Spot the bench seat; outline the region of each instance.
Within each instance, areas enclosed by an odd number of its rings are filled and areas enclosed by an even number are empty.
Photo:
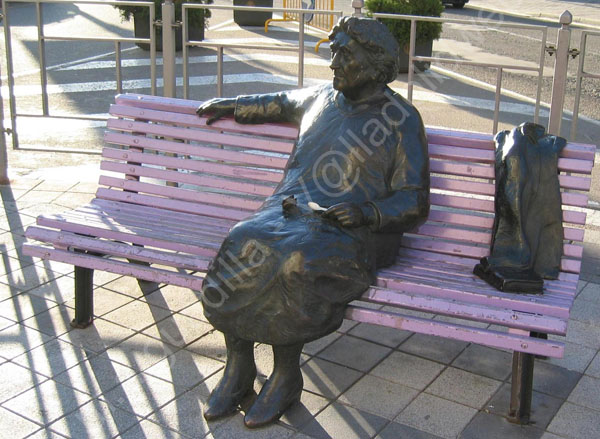
[[[98,270],[199,290],[206,269],[232,225],[251,214],[277,186],[297,135],[297,128],[283,124],[240,125],[231,120],[221,120],[210,126],[195,115],[196,101],[128,94],[118,96],[111,108],[101,169],[107,173],[100,177],[96,198],[89,204],[69,212],[38,217],[36,225],[28,228],[25,236],[40,243],[24,245],[24,254],[76,265],[76,305],[74,326],[84,327],[93,321],[92,272]],[[562,153],[559,162],[563,209],[564,241],[560,278],[544,282],[544,295],[501,293],[471,273],[480,258],[489,254],[494,216],[494,145],[490,135],[428,128],[431,181],[431,211],[427,223],[405,235],[395,264],[378,272],[377,282],[346,310],[348,319],[469,342],[520,353],[518,366],[533,355],[563,357],[564,341],[546,335],[564,336],[576,292],[581,264],[587,201],[595,152],[595,146],[569,143]],[[519,422],[528,419],[528,408],[516,407]]]

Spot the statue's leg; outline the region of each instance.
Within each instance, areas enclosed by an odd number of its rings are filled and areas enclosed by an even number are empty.
[[[300,400],[303,384],[302,374],[300,368],[300,355],[304,344],[300,344],[284,346],[273,346],[274,360],[274,368],[273,372],[263,387],[257,399],[245,416],[244,421],[246,426],[252,428],[263,426],[275,421],[294,403]]]
[[[221,379],[211,394],[206,408],[204,412],[204,416],[206,420],[214,420],[229,415],[236,411],[237,407],[247,395],[253,391],[253,385],[257,374],[254,359],[254,343],[250,341],[240,339],[230,334],[224,334],[227,351],[227,358],[225,370]]]

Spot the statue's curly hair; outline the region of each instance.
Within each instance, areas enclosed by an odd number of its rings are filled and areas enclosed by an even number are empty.
[[[378,73],[376,81],[386,84],[394,80],[398,73],[398,67],[399,47],[397,41],[385,25],[375,19],[344,16],[340,18],[338,22],[332,29],[329,35],[329,40],[332,41],[339,32],[344,32],[366,49],[369,55],[369,61],[375,68]]]

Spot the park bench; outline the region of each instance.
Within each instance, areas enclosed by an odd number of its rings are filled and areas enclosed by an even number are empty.
[[[94,269],[200,291],[204,272],[231,227],[259,207],[277,185],[297,135],[297,127],[282,124],[240,125],[231,120],[221,120],[209,126],[194,113],[200,102],[132,94],[119,95],[111,108],[101,170],[111,173],[100,177],[96,197],[90,204],[66,213],[38,216],[37,225],[27,228],[26,237],[42,243],[24,245],[24,254],[75,265],[75,327],[85,327],[93,322],[92,278]],[[395,265],[380,271],[376,283],[346,310],[349,319],[513,351],[513,381],[509,418],[516,422],[529,422],[534,356],[563,357],[564,343],[546,334],[564,336],[578,283],[582,254],[588,192],[596,147],[571,143],[563,150],[559,163],[564,225],[564,252],[559,279],[545,282],[544,295],[518,295],[499,292],[471,273],[478,259],[489,253],[494,211],[494,144],[490,135],[435,129],[427,129],[431,163],[431,210],[427,223],[403,237],[403,244]],[[439,319],[422,317],[431,314],[445,316]]]

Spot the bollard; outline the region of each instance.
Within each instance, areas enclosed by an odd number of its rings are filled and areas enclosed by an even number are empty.
[[[569,26],[572,22],[572,14],[567,10],[561,14],[559,21],[562,26],[558,32],[557,41],[551,101],[550,113],[548,125],[548,134],[560,135],[565,96],[569,56],[570,36],[571,32]]]
[[[176,97],[176,77],[175,73],[176,69],[175,46],[175,7],[172,0],[166,0],[162,5],[162,31],[163,53],[163,96],[168,97]]]
[[[363,16],[362,9],[364,6],[364,0],[352,0],[351,5],[353,9],[354,7],[355,13],[354,11],[353,16],[357,17],[361,17]]]

